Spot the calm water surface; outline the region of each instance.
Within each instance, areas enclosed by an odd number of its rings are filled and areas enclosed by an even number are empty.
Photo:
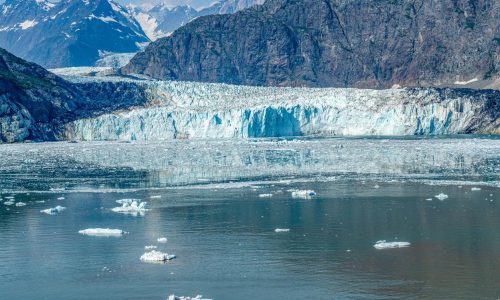
[[[39,152],[35,155],[27,155],[27,145],[0,146],[2,202],[13,196],[15,202],[25,202],[26,206],[0,204],[0,299],[165,299],[169,294],[198,295],[218,299],[500,299],[500,216],[498,180],[498,139],[481,140],[443,140],[443,151],[438,146],[440,141],[392,141],[367,140],[364,145],[358,140],[307,141],[279,144],[274,141],[264,142],[260,145],[242,143],[240,148],[225,149],[218,143],[204,146],[221,148],[219,154],[193,162],[187,153],[177,152],[183,161],[157,161],[159,144],[154,146],[155,151],[145,151],[146,145],[96,144],[78,145],[56,144],[28,145]],[[138,198],[149,202],[151,209],[142,216],[116,214],[109,209],[118,206],[115,201],[124,198]],[[139,259],[147,245],[157,245],[159,250],[175,254],[178,258],[165,264],[144,263]],[[97,227],[122,229],[130,233],[119,238],[101,238],[79,235],[78,230]],[[372,248],[375,242],[381,239],[412,242],[410,248],[383,250]],[[292,198],[289,189],[313,189],[318,195],[310,200]],[[61,214],[52,216],[41,214],[40,210],[57,205],[68,207]],[[131,151],[116,151],[114,160],[100,161],[94,152],[113,157],[113,149],[141,149],[141,154]],[[248,176],[232,183],[239,169]],[[450,197],[442,202],[433,196],[443,192]],[[402,149],[401,155],[387,146],[395,143]],[[360,146],[379,150],[353,153]],[[419,159],[411,158],[415,147],[420,147]],[[274,233],[275,228],[290,228],[289,233]],[[163,236],[168,238],[167,244],[157,244],[156,239]],[[253,182],[262,175],[273,182]],[[356,166],[358,175],[349,172],[349,166]],[[264,193],[273,193],[273,198],[259,198]],[[47,164],[57,156],[59,164]],[[480,191],[472,191],[470,187],[481,187]],[[342,163],[338,161],[338,155],[344,155]]]

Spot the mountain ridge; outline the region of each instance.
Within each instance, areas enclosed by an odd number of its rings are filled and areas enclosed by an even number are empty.
[[[128,65],[121,69],[124,74],[142,74],[158,79],[165,79],[267,86],[353,87],[366,88],[387,88],[395,85],[406,86],[433,86],[498,77],[500,68],[500,2],[491,0],[433,0],[377,1],[321,0],[268,0],[263,5],[250,8],[231,15],[217,15],[200,17],[176,31],[173,35],[151,43],[144,52],[137,54]]]

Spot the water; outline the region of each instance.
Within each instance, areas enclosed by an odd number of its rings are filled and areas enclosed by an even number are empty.
[[[483,137],[472,139],[336,139],[287,141],[283,140],[184,142],[164,144],[144,144],[94,143],[76,144],[56,143],[0,146],[0,185],[4,203],[10,195],[27,204],[23,207],[0,205],[0,299],[164,299],[170,294],[193,296],[199,294],[215,299],[500,299],[500,253],[499,140]],[[143,216],[131,216],[112,212],[116,199],[137,198],[150,202],[150,210]],[[176,259],[164,264],[143,263],[139,259],[147,245],[159,245],[157,249],[178,255]],[[97,227],[122,229],[130,233],[119,238],[101,238],[79,235],[78,230]],[[411,242],[410,248],[379,250],[373,248],[375,241],[382,240]],[[292,198],[290,189],[313,189],[318,195],[310,200]],[[57,205],[68,207],[65,211],[52,217],[39,211]],[[443,192],[450,197],[442,202],[433,197]],[[156,239],[163,236],[169,238],[166,244],[156,244]],[[275,228],[290,228],[289,233],[274,233]],[[273,198],[259,198],[260,194],[273,193]]]

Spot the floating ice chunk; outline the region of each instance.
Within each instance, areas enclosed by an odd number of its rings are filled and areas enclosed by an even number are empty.
[[[159,243],[167,243],[167,241],[168,241],[166,237],[160,237],[162,238],[158,238],[157,241]]]
[[[167,300],[213,300],[211,299],[201,298],[204,296],[200,295],[195,296],[197,297],[192,297],[180,296],[170,295]]]
[[[275,231],[277,233],[281,233],[288,232],[291,230],[287,228],[286,229],[282,228],[276,228]]]
[[[427,198],[426,201],[433,201],[433,199],[431,198]]]
[[[159,195],[154,195],[149,197],[151,198],[149,199],[159,199],[163,196]]]
[[[40,204],[42,203],[45,203],[45,201],[43,200],[39,200],[37,201],[34,202]]]
[[[448,199],[448,195],[444,194],[445,193],[441,193],[437,195],[435,195],[435,199],[436,197],[437,199],[442,201],[446,199]]]
[[[124,199],[120,200],[115,201],[123,206],[119,207],[116,207],[111,210],[114,212],[133,215],[135,216],[140,215],[144,215],[144,213],[149,210],[147,209],[146,208],[147,202],[141,202],[141,200],[133,199]]]
[[[295,198],[309,199],[313,197],[314,196],[316,196],[316,192],[312,190],[297,190],[292,192],[292,197]]]
[[[53,208],[44,209],[46,210],[42,210],[39,212],[51,215],[54,215],[59,213],[65,210],[66,208],[61,206],[57,206]]]
[[[26,203],[22,202],[18,202],[14,205],[17,207],[21,207],[26,206]]]
[[[411,243],[407,242],[387,242],[384,240],[380,240],[375,243],[374,248],[381,250],[382,249],[387,249],[400,248],[409,247]]]
[[[262,198],[269,198],[273,197],[273,194],[259,194],[259,197]]]
[[[12,200],[16,198],[13,196],[7,196],[3,198],[10,200]]]
[[[473,187],[472,186],[471,191],[479,191],[482,189],[477,187]]]
[[[3,204],[7,206],[9,206],[15,204],[15,202],[11,200],[4,202]]]
[[[58,197],[57,200],[65,200],[65,197]]]
[[[374,186],[375,189],[379,189],[380,187],[378,184]]]
[[[119,237],[128,232],[118,229],[114,229],[104,228],[106,229],[100,228],[89,228],[91,229],[80,230],[79,233],[83,235],[93,236],[104,237]]]
[[[144,246],[145,250],[150,250],[157,249],[157,246],[151,245],[149,246],[145,246],[145,248]]]
[[[176,258],[176,256],[174,255],[169,255],[168,253],[164,253],[159,251],[153,250],[154,251],[144,253],[140,258],[142,261],[149,262],[162,262]]]

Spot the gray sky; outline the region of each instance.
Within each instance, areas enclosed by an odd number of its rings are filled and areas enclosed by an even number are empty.
[[[133,4],[150,3],[154,3],[163,2],[175,6],[173,5],[178,5],[187,4],[192,6],[196,8],[203,7],[205,7],[217,1],[218,0],[115,0],[123,4],[135,3]]]

